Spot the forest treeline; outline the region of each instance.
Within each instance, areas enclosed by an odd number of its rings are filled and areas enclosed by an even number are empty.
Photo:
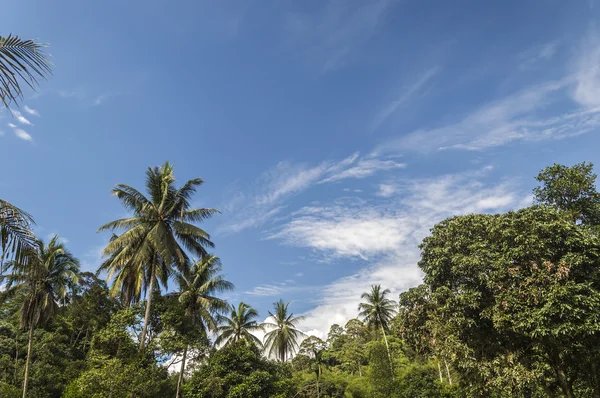
[[[303,334],[299,327],[303,318],[292,313],[289,302],[277,301],[262,324],[256,310],[246,303],[229,303],[222,297],[234,286],[223,277],[220,259],[211,252],[215,244],[199,224],[219,211],[191,208],[192,198],[203,181],[197,177],[177,187],[172,164],[147,169],[145,193],[125,184],[112,189],[130,215],[99,227],[112,233],[96,272],[82,272],[77,258],[57,235],[45,242],[33,235],[34,217],[13,204],[0,199],[0,397],[127,398],[173,397],[200,398],[286,398],[543,397],[600,397],[600,200],[592,164],[583,163],[570,167],[555,164],[540,171],[533,206],[503,214],[471,214],[449,218],[435,225],[421,245],[422,255],[418,265],[424,274],[423,284],[400,294],[397,301],[385,287],[376,285],[362,295],[356,319],[331,327],[325,340]],[[34,88],[38,80],[50,75],[52,65],[40,42],[0,35],[0,98],[5,109],[23,98],[22,83]]]
[[[46,243],[32,234],[33,216],[5,201],[0,201],[1,272],[0,341],[0,397],[199,397],[302,397],[600,397],[600,236],[600,200],[592,164],[552,165],[540,172],[532,206],[502,214],[470,214],[449,218],[435,225],[420,246],[422,254],[419,266],[424,274],[423,284],[392,298],[390,291],[376,284],[362,295],[356,318],[331,327],[325,339],[304,335],[299,328],[303,317],[294,315],[288,302],[279,300],[263,318],[248,303],[228,303],[222,296],[235,287],[224,278],[219,258],[207,251],[214,246],[208,233],[198,225],[218,211],[211,209],[191,209],[190,202],[203,180],[195,178],[177,187],[172,164],[147,169],[145,193],[127,185],[118,185],[112,190],[131,215],[99,227],[113,233],[96,272],[81,272],[77,258],[56,235]],[[167,291],[167,282],[175,282],[175,287]]]

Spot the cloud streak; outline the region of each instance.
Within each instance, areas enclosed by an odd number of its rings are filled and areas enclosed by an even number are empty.
[[[407,165],[389,159],[379,158],[372,155],[362,156],[357,152],[339,161],[325,161],[316,165],[294,164],[287,162],[281,162],[260,177],[254,187],[255,193],[248,195],[238,194],[233,200],[221,207],[228,209],[233,216],[220,227],[219,231],[225,233],[237,233],[246,229],[260,226],[268,222],[281,213],[287,199],[299,194],[318,184],[332,183],[347,179],[362,179],[374,176],[379,173],[403,168]]]
[[[376,116],[373,121],[371,128],[371,131],[375,131],[392,115],[397,112],[402,105],[419,93],[432,78],[439,73],[440,69],[439,67],[433,67],[426,71],[416,82],[409,86],[404,88],[403,93],[395,100],[382,109]]]

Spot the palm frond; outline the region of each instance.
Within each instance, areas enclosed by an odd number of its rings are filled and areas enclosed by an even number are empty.
[[[7,109],[11,102],[15,102],[23,97],[23,92],[21,86],[20,81],[24,82],[33,89],[38,85],[37,78],[45,78],[51,74],[52,64],[44,51],[46,44],[37,42],[33,40],[24,40],[14,35],[10,34],[7,36],[0,36],[0,98]]]

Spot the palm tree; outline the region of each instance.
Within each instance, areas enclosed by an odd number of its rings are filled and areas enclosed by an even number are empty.
[[[281,299],[274,304],[274,312],[268,311],[272,322],[263,322],[262,327],[274,329],[265,335],[265,348],[270,356],[276,355],[284,363],[288,358],[287,354],[293,354],[298,348],[298,341],[305,336],[304,333],[297,329],[297,325],[305,318],[302,316],[296,316],[292,313],[288,313],[288,307],[291,302],[285,303]]]
[[[23,97],[20,81],[20,79],[33,89],[37,84],[36,77],[44,78],[51,73],[51,63],[43,50],[47,45],[31,40],[23,40],[17,36],[9,35],[7,36],[0,36],[0,97],[4,106],[8,109],[10,102],[15,102]]]
[[[131,217],[110,222],[100,227],[98,231],[111,230],[126,230],[121,234],[109,242],[102,253],[110,259],[106,267],[109,271],[109,276],[123,272],[136,281],[136,289],[144,289],[146,298],[146,309],[140,344],[140,352],[144,349],[150,312],[152,293],[155,289],[159,289],[161,284],[165,287],[175,268],[184,273],[190,261],[184,249],[199,257],[207,255],[205,247],[214,247],[209,234],[194,224],[210,217],[219,211],[212,209],[191,209],[190,200],[195,191],[204,181],[199,178],[189,180],[180,188],[176,190],[173,166],[167,162],[161,167],[148,168],[146,175],[146,187],[149,198],[134,188],[127,185],[119,184],[112,191],[126,208],[133,213]],[[115,281],[120,289],[126,278],[117,277]]]
[[[222,270],[220,260],[217,256],[211,255],[206,255],[201,260],[196,262],[192,267],[191,271],[186,275],[182,273],[178,275],[178,280],[180,288],[179,301],[185,308],[185,314],[196,329],[204,330],[204,332],[217,330],[217,323],[215,317],[218,317],[229,308],[226,301],[215,296],[215,294],[233,290],[234,287],[232,283],[224,279],[223,275],[219,273]],[[176,398],[179,398],[184,374],[187,351],[187,344],[184,349],[180,373],[177,386]]]
[[[47,245],[41,240],[36,240],[32,249],[27,252],[28,261],[23,263],[16,261],[10,261],[11,273],[6,276],[7,282],[5,296],[12,296],[19,292],[24,293],[24,299],[20,311],[20,327],[28,330],[28,347],[23,388],[23,398],[26,398],[34,328],[45,323],[55,314],[60,302],[65,300],[69,289],[73,288],[78,281],[79,263],[60,241],[58,236],[54,236]]]
[[[218,321],[224,325],[218,327],[218,331],[219,335],[215,341],[215,345],[225,344],[224,345],[244,339],[245,341],[253,343],[260,348],[262,348],[262,342],[251,332],[263,330],[263,327],[254,319],[258,317],[258,312],[247,304],[240,302],[237,307],[230,305],[230,316],[219,316]]]
[[[396,312],[397,303],[385,297],[390,293],[390,289],[381,290],[381,285],[371,285],[371,292],[364,292],[360,298],[367,301],[359,304],[359,314],[368,327],[376,331],[377,334],[380,329],[382,333],[385,343],[391,370],[392,370],[392,378],[394,378],[394,372],[388,343],[385,331],[389,331],[389,325]]]
[[[16,260],[20,262],[25,261],[23,254],[28,250],[32,248],[35,241],[35,237],[30,228],[34,222],[31,216],[26,212],[13,205],[6,201],[0,199],[0,277],[4,270],[4,262],[7,258]]]

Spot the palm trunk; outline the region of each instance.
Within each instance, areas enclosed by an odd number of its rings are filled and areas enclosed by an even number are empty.
[[[440,363],[438,358],[436,358],[436,360],[438,368],[439,375],[440,381],[440,383],[443,383],[443,379],[442,374]]]
[[[392,376],[392,380],[395,381],[395,378],[393,365],[390,352],[388,343],[384,328],[383,329],[383,325],[381,325],[381,329],[383,334],[384,341],[386,346],[387,353],[390,366],[390,368]]]
[[[153,291],[155,275],[154,274],[154,268],[152,268],[151,275],[150,284],[146,299],[146,307],[145,312],[144,323],[141,338],[139,350],[141,353],[144,349],[145,343],[150,314],[151,302]]]
[[[31,355],[33,336],[33,327],[30,327],[29,334],[28,350],[27,355],[25,371],[23,389],[23,398],[26,398],[27,394],[27,390],[29,371],[30,363],[31,359]]]
[[[446,360],[444,357],[444,361],[447,374],[448,380],[450,385],[452,385],[452,380],[450,374],[448,365]]]
[[[186,359],[188,346],[186,345],[184,349],[182,363],[180,371],[180,373],[178,381],[176,394],[176,398],[180,398],[181,390],[183,379]]]
[[[318,365],[317,372],[316,386],[317,394],[317,398],[321,397],[320,396],[319,386],[320,370],[320,365]]]

